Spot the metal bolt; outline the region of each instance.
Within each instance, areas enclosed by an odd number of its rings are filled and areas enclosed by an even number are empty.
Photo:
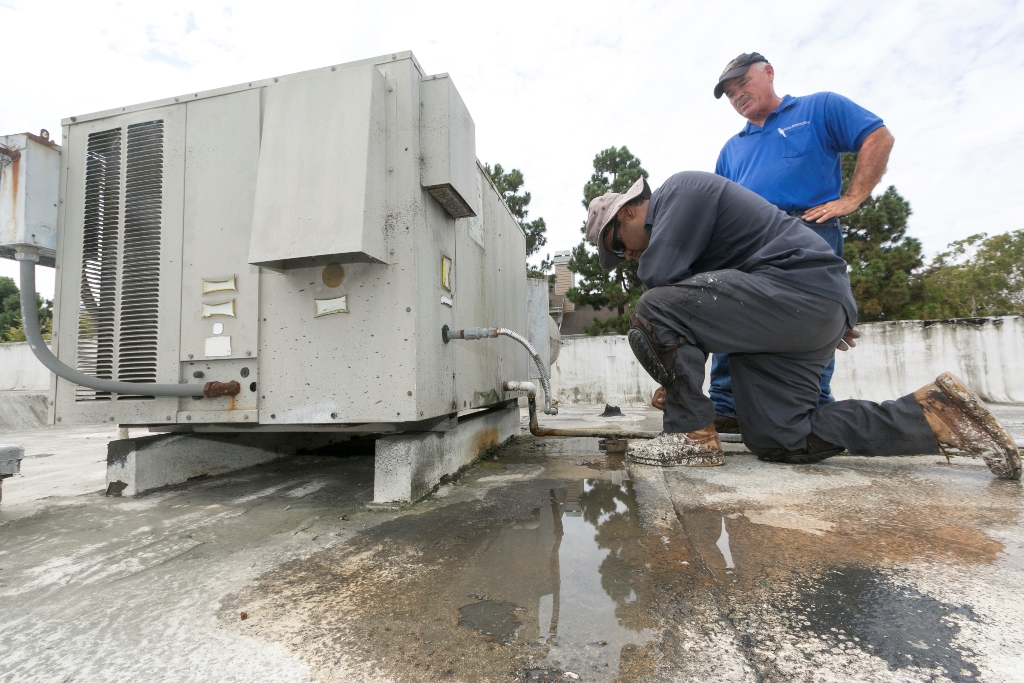
[[[167,416],[164,418],[168,421],[172,420],[171,419],[171,416]]]
[[[197,370],[193,372],[193,377],[196,378],[200,378],[204,377],[204,372],[200,370]]]
[[[412,396],[412,391],[407,391],[407,395],[410,396]]]
[[[188,358],[191,359],[194,357],[193,354],[188,354]]]
[[[276,414],[271,414],[271,419],[276,419]]]
[[[186,415],[186,420],[189,420],[189,422],[192,418],[191,414],[190,416],[189,414],[187,417]]]
[[[406,307],[406,312],[411,312],[411,307]]]
[[[251,382],[249,386],[249,388],[251,392],[255,392],[257,388],[257,383],[255,382]]]
[[[278,82],[278,78],[276,77],[274,77],[273,80],[274,83]]]
[[[252,351],[246,351],[245,354],[247,356],[251,356]]]
[[[248,367],[244,367],[240,370],[240,374],[243,378],[248,376],[250,372]]]
[[[333,419],[337,419],[337,414],[336,412],[332,412],[331,414],[331,418]]]
[[[330,71],[335,71],[336,69],[337,68],[333,66],[329,68],[332,70]]]

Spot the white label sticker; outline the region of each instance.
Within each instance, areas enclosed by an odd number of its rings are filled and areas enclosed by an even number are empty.
[[[441,304],[442,304],[449,307],[453,307],[453,300],[450,298],[445,296],[441,296],[440,298]]]
[[[203,279],[203,294],[219,291],[232,290],[236,290],[235,276],[233,274],[231,277],[225,280],[216,281]]]
[[[205,347],[205,357],[223,357],[231,355],[231,336],[214,336],[206,338]]]
[[[337,313],[347,313],[347,296],[344,295],[340,297],[329,299],[315,299],[316,308],[314,318]]]
[[[212,304],[203,303],[202,306],[203,310],[202,317],[206,318],[214,316],[228,316],[233,317],[235,316],[234,307],[234,299],[222,303]]]
[[[212,329],[212,333],[215,335],[219,335],[223,333],[224,329],[224,325],[218,322],[213,324]]]

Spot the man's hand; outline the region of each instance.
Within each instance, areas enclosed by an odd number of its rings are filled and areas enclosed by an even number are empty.
[[[803,221],[821,223],[833,218],[847,215],[858,209],[862,202],[853,197],[845,196],[838,199],[809,209],[801,217]]]
[[[872,131],[864,140],[858,152],[857,163],[846,196],[830,202],[810,208],[801,216],[804,221],[820,223],[836,217],[843,216],[853,212],[867,199],[884,174],[890,153],[895,140],[884,125]]]
[[[837,346],[837,350],[846,351],[857,345],[856,341],[861,335],[859,331],[855,329],[848,329],[844,334],[843,338]]]
[[[665,399],[666,391],[664,387],[659,387],[654,393],[651,405],[656,409],[664,411],[665,409]]]

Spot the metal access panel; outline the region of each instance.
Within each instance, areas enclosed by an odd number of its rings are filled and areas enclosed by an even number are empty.
[[[458,219],[423,184],[424,140],[434,134],[438,108],[461,100],[450,81],[425,74],[410,52],[397,54],[67,119],[58,259],[56,355],[90,375],[170,383],[241,382],[239,396],[205,399],[107,396],[59,381],[54,390],[56,422],[112,422],[136,425],[191,425],[197,429],[342,430],[367,433],[444,428],[457,413],[506,401],[502,381],[529,377],[529,355],[509,339],[444,344],[441,327],[501,326],[526,331],[525,236],[473,156],[471,139],[458,144],[445,164],[452,182],[476,215]],[[437,104],[423,92],[446,80],[447,99]],[[473,131],[472,118],[455,128]]]
[[[13,258],[17,249],[27,250],[38,255],[43,265],[54,266],[56,249],[61,147],[47,139],[28,133],[0,136],[0,257]]]

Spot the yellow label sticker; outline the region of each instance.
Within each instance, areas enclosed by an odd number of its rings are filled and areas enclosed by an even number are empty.
[[[442,257],[441,262],[441,284],[446,290],[451,291],[451,282],[452,260],[447,257]]]

